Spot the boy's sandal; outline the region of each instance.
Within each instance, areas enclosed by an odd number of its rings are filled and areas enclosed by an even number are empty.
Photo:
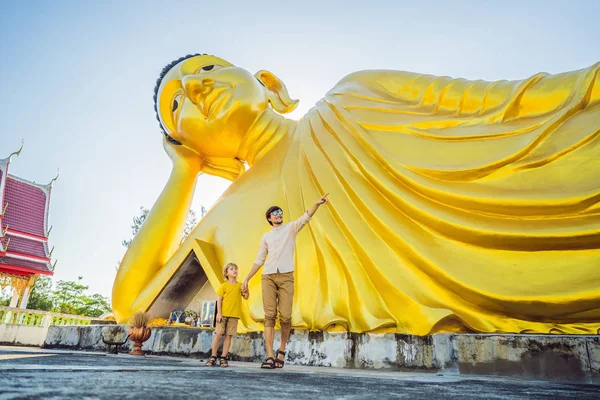
[[[226,357],[221,357],[219,358],[220,362],[220,367],[228,367],[228,363]]]
[[[268,357],[261,365],[261,369],[272,369],[276,368],[275,363],[275,359],[272,357]]]
[[[217,358],[216,356],[211,356],[205,364],[207,366],[211,366],[209,367],[215,366]]]
[[[286,352],[278,349],[275,356],[275,363],[277,368],[283,368],[285,363],[285,356]],[[278,357],[281,353],[284,357],[283,361],[282,359],[281,361]]]

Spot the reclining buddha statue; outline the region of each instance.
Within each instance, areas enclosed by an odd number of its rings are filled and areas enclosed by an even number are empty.
[[[600,333],[600,63],[581,70],[552,75],[542,73],[520,81],[476,81],[390,70],[361,71],[346,76],[298,121],[283,117],[297,106],[281,79],[265,69],[253,74],[218,57],[195,54],[176,60],[163,69],[155,89],[155,107],[163,137],[163,147],[172,161],[172,171],[164,189],[124,257],[114,283],[112,302],[116,320],[122,322],[139,309],[157,314],[184,306],[205,282],[216,289],[222,281],[221,266],[235,261],[243,278],[253,265],[262,235],[271,228],[263,215],[271,205],[280,205],[288,222],[296,219],[319,197],[329,192],[330,204],[298,235],[295,253],[295,289],[292,324],[296,329],[362,332],[391,332],[424,335],[440,332]],[[181,234],[200,173],[220,176],[233,182],[182,243]],[[262,331],[263,314],[259,275],[249,283],[250,299],[243,304],[242,330]]]

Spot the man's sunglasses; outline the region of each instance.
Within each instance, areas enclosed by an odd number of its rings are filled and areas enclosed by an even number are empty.
[[[271,216],[276,216],[283,215],[283,211],[281,210],[275,210],[277,211],[273,211],[271,214]]]

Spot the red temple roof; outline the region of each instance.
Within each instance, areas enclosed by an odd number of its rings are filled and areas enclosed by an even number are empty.
[[[53,275],[53,272],[51,271],[46,263],[40,263],[22,259],[11,257],[4,257],[0,256],[0,270],[10,270],[10,272],[17,274],[20,272],[28,272],[38,274]]]
[[[12,158],[0,159],[0,271],[8,272],[22,275],[41,274],[53,275],[50,260],[50,255],[48,249],[48,211],[52,182],[47,185],[42,185],[8,174],[8,168]]]
[[[35,257],[48,258],[47,248],[45,242],[34,240],[29,239],[17,236],[7,233],[3,243],[7,252],[23,254],[35,256]],[[7,238],[11,240],[8,242]]]
[[[6,181],[4,202],[8,204],[4,217],[3,225],[8,225],[10,229],[38,236],[45,237],[47,230],[45,229],[47,224],[46,211],[47,205],[49,198],[49,189],[46,190],[38,185],[24,181],[8,175]]]

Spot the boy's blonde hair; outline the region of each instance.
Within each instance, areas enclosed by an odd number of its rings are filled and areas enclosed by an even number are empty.
[[[234,266],[240,268],[234,263],[227,263],[223,268],[223,275],[225,279],[228,279],[227,274],[227,272],[228,268]]]

